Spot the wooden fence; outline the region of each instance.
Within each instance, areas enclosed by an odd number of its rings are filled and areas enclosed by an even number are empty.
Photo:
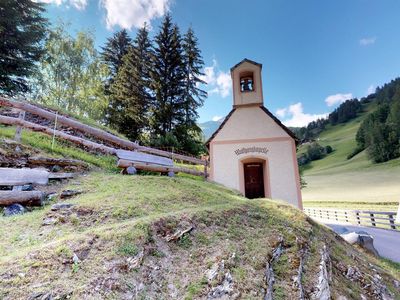
[[[52,112],[29,103],[17,101],[2,97],[0,97],[0,106],[13,108],[23,112],[27,112],[48,120],[55,122],[57,126],[64,126],[72,128],[94,137],[98,140],[104,141],[116,147],[112,147],[66,133],[55,128],[51,128],[24,120],[25,113],[20,114],[18,118],[0,115],[0,124],[12,125],[17,126],[17,130],[16,137],[20,135],[20,129],[23,128],[67,140],[76,144],[84,146],[101,152],[107,154],[116,155],[118,149],[127,149],[169,158],[178,161],[194,165],[199,165],[203,167],[203,171],[199,171],[188,168],[179,168],[179,172],[203,176],[207,179],[208,173],[208,164],[207,160],[201,159],[194,157],[166,151],[140,145],[137,143],[127,140],[112,134],[104,130],[84,124],[72,118]]]
[[[354,225],[378,227],[396,230],[400,230],[400,224],[395,223],[397,212],[372,211],[352,210],[320,209],[322,208],[304,208],[304,212],[309,216],[314,218],[338,222],[347,223]]]

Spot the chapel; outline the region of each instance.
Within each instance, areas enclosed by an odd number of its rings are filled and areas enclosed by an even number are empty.
[[[233,105],[232,109],[218,128],[206,143],[209,151],[210,161],[210,171],[209,180],[216,182],[237,190],[249,199],[258,198],[269,198],[283,200],[302,210],[302,201],[300,187],[300,180],[296,154],[296,146],[298,141],[295,135],[284,125],[264,106],[261,74],[262,68],[261,64],[248,59],[245,59],[231,68],[231,72],[233,91]]]

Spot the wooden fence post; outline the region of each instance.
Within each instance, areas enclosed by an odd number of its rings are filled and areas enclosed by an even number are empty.
[[[361,225],[360,216],[359,212],[357,210],[356,215],[356,217],[358,225]]]
[[[204,166],[204,179],[207,180],[208,175],[207,170],[208,166],[208,162],[206,159],[206,162]]]
[[[373,213],[370,213],[371,222],[372,226],[373,226],[377,227],[376,226],[374,215]]]
[[[389,215],[389,220],[391,229],[396,229],[395,221],[393,215]]]
[[[21,136],[23,127],[19,125],[16,128],[16,130],[14,138],[15,141],[20,142],[21,140]],[[25,111],[21,110],[19,112],[19,118],[20,120],[24,120],[25,118]]]

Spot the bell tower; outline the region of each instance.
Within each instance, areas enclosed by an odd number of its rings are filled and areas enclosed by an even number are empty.
[[[261,75],[262,65],[248,59],[244,59],[238,64],[231,68],[231,75],[233,86],[233,106],[236,107],[254,105],[263,105],[263,101],[262,84]]]

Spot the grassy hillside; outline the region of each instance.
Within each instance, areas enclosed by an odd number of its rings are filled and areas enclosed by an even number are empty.
[[[314,223],[299,211],[284,204],[267,200],[249,201],[229,190],[214,184],[185,178],[171,178],[156,176],[124,176],[116,174],[94,173],[71,182],[71,188],[83,189],[85,193],[68,202],[74,204],[72,208],[53,212],[48,206],[24,215],[10,218],[0,217],[0,299],[25,299],[31,295],[49,294],[60,299],[156,299],[193,299],[206,298],[223,286],[227,286],[227,295],[244,299],[261,299],[266,292],[265,269],[274,249],[282,244],[283,254],[271,264],[275,274],[274,299],[293,299],[298,297],[300,291],[293,283],[302,259],[304,265],[301,281],[307,298],[314,292],[318,282],[321,249],[326,245],[331,259],[328,271],[332,273],[330,287],[333,297],[345,296],[349,299],[358,299],[362,293],[373,300],[372,291],[382,284],[381,290],[395,298],[400,297],[400,290],[394,286],[394,278],[400,279],[399,266],[361,253],[347,244],[328,229]],[[175,233],[188,228],[192,230],[180,238],[168,242],[168,237]],[[359,279],[353,281],[346,271],[351,268],[360,273]],[[52,225],[43,225],[43,221],[52,218]],[[367,288],[362,280],[372,284]]]
[[[396,210],[400,199],[400,159],[396,159],[382,164],[375,164],[368,160],[365,150],[348,161],[347,156],[355,149],[356,145],[355,136],[362,120],[366,117],[368,113],[374,110],[374,104],[370,104],[365,107],[365,112],[358,117],[346,123],[333,126],[329,126],[320,134],[318,142],[323,146],[331,145],[335,151],[322,159],[311,162],[311,164],[305,168],[304,175],[307,182],[307,188],[303,189],[303,197],[305,206],[315,206],[319,207],[323,206],[364,209]],[[305,151],[305,145],[299,151]]]

